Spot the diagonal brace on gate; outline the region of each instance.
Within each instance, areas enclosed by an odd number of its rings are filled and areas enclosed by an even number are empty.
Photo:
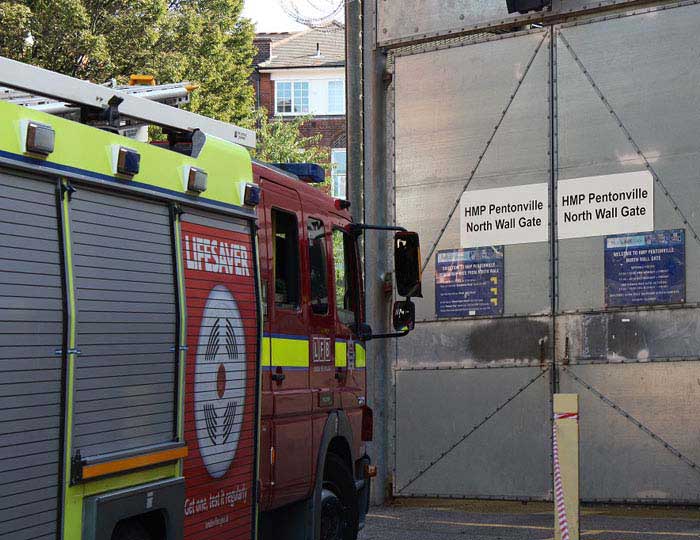
[[[543,34],[542,38],[536,47],[526,66],[522,75],[518,80],[514,91],[510,94],[509,99],[485,145],[469,175],[462,189],[458,195],[450,211],[444,224],[441,228],[436,239],[429,250],[421,270],[425,271],[434,253],[452,218],[459,205],[462,196],[467,190],[481,164],[497,133],[517,95],[542,45],[550,32]]]
[[[578,376],[566,366],[561,366],[562,370],[566,373],[576,382],[590,392],[604,403],[613,409],[619,414],[624,417],[654,440],[659,443],[672,454],[681,461],[696,471],[700,473],[700,466],[683,454],[677,449],[618,405]]]
[[[403,486],[396,491],[398,495],[435,466],[438,463],[472,435],[521,394],[525,391],[545,374],[549,371],[549,368],[545,368],[538,374],[521,387],[512,395],[498,406],[482,420],[474,426],[458,440],[451,445],[426,467],[421,470]]]
[[[679,216],[684,224],[689,230],[695,240],[700,244],[700,237],[680,208],[668,189],[663,182],[651,163],[633,137],[631,133],[603,93],[601,89],[580,59],[561,30],[557,34],[569,52],[575,62],[605,107],[618,124],[618,126],[633,148],[636,153],[642,160],[646,168],[651,174],[656,182],[661,188],[674,210]]]

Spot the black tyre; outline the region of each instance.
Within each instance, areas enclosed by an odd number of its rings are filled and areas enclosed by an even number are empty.
[[[113,531],[111,540],[153,540],[153,539],[146,527],[139,521],[135,519],[127,519],[118,523]]]
[[[359,517],[356,493],[354,483],[354,479],[349,467],[341,458],[334,454],[328,454],[325,463],[321,510],[321,540],[356,540],[358,533]]]

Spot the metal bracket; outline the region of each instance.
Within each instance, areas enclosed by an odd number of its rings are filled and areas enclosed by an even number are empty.
[[[61,199],[64,199],[67,195],[69,202],[71,199],[73,194],[77,191],[75,187],[70,183],[68,182],[61,182],[60,186],[61,192]]]
[[[400,226],[378,225],[367,224],[359,223],[352,223],[347,226],[348,233],[354,236],[359,236],[363,232],[367,230],[391,231],[408,232],[405,228]]]
[[[80,450],[77,450],[74,456],[72,457],[71,461],[70,482],[72,486],[82,481],[83,477],[82,475],[84,462],[81,455]]]

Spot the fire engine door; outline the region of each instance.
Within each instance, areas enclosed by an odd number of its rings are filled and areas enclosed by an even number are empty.
[[[332,306],[335,312],[335,377],[337,382],[338,396],[343,407],[353,423],[360,421],[360,407],[365,403],[364,379],[364,349],[354,337],[352,328],[360,321],[360,304],[359,260],[355,239],[346,232],[347,221],[340,218],[335,218],[330,239],[332,248],[333,282]]]
[[[332,246],[330,241],[332,226],[327,217],[318,217],[313,214],[305,213],[306,223],[306,236],[309,270],[306,279],[309,285],[310,297],[309,308],[310,358],[310,384],[313,394],[313,407],[316,419],[314,433],[316,439],[320,439],[320,434],[325,426],[326,415],[329,410],[342,407],[336,391],[335,366],[335,318],[331,302],[333,294],[331,285],[332,265]]]
[[[272,503],[276,506],[297,500],[305,496],[310,484],[312,455],[311,406],[311,393],[309,387],[309,347],[307,323],[304,310],[303,291],[304,259],[301,255],[301,240],[305,238],[306,228],[303,221],[299,195],[293,190],[267,180],[264,186],[266,227],[271,260],[268,306],[271,363],[268,376],[273,396],[274,408],[272,427],[273,453],[273,480]]]

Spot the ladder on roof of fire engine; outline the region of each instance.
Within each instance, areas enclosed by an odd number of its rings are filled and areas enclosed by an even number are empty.
[[[189,82],[182,82],[159,85],[145,86],[139,85],[135,86],[117,85],[110,83],[101,85],[121,92],[173,106],[178,106],[189,102],[189,94],[193,87]],[[0,100],[49,114],[60,116],[68,116],[80,112],[80,108],[70,103],[55,99],[5,87],[0,87]]]
[[[13,94],[18,101],[31,100],[33,96],[46,96],[58,101],[36,100],[32,108],[55,114],[69,111],[61,110],[65,103],[81,106],[107,110],[115,97],[122,101],[118,103],[118,113],[123,116],[178,131],[191,132],[198,130],[210,135],[251,148],[255,147],[255,133],[250,130],[209,118],[162,103],[170,91],[171,96],[182,92],[184,82],[171,85],[132,87],[126,90],[99,85],[5,58],[0,56],[0,85],[19,91]],[[14,101],[9,91],[4,99]]]

